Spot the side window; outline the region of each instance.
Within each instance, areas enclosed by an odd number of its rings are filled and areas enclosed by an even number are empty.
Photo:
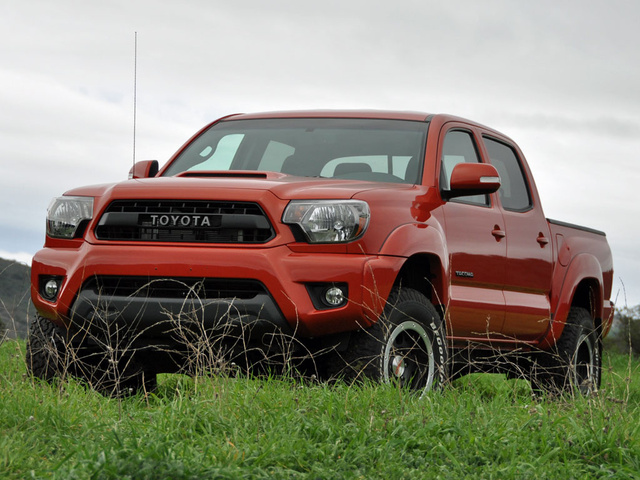
[[[500,175],[502,185],[498,192],[501,203],[504,209],[514,211],[525,211],[531,208],[532,204],[530,194],[521,164],[513,148],[502,142],[489,138],[485,137],[484,142],[490,158],[491,163],[495,166]]]
[[[200,161],[188,169],[188,171],[224,170],[228,170],[241,143],[245,134],[231,134],[225,136],[219,140],[216,146],[207,145],[198,153]]]
[[[444,140],[442,155],[440,178],[441,188],[444,190],[448,190],[450,186],[450,180],[453,169],[458,163],[480,163],[479,156],[472,136],[470,132],[459,130],[452,130],[447,133]],[[488,195],[476,195],[456,198],[450,201],[486,206],[490,205]]]

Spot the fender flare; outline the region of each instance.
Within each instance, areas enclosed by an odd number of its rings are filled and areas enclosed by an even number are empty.
[[[596,257],[590,254],[584,253],[575,256],[566,268],[566,272],[562,278],[554,282],[554,291],[559,292],[552,300],[555,306],[555,310],[550,328],[540,345],[543,349],[553,346],[562,334],[570,308],[574,305],[574,301],[581,285],[587,282],[594,295],[592,302],[589,308],[595,320],[603,320],[603,300],[604,296],[602,267]],[[562,271],[556,271],[557,276]]]
[[[402,257],[408,259],[415,256],[429,256],[437,258],[441,270],[433,272],[437,277],[434,287],[441,303],[447,304],[449,296],[449,257],[443,232],[439,224],[434,225],[419,223],[403,224],[391,232],[380,249],[380,255]]]

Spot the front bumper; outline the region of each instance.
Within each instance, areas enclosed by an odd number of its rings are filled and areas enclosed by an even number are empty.
[[[162,323],[199,320],[206,328],[218,325],[223,318],[239,325],[270,325],[286,333],[306,337],[314,337],[354,330],[374,324],[379,316],[404,259],[360,254],[301,252],[284,245],[270,248],[258,247],[241,247],[108,244],[95,245],[83,242],[76,248],[44,248],[35,255],[32,267],[32,298],[38,313],[66,327],[81,323],[100,323],[119,328],[120,323],[136,330],[136,335],[147,336],[163,335]],[[229,284],[248,281],[264,287],[253,295],[186,295],[170,296],[156,293],[132,294],[95,288],[91,282],[106,278],[119,280],[144,279],[143,284],[156,281],[198,284],[203,278]],[[310,297],[308,285],[339,283],[348,285],[349,299],[343,307],[317,309]],[[47,301],[39,291],[40,278],[58,275],[64,279],[56,301]]]

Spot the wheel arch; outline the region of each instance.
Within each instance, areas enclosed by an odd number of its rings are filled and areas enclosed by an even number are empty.
[[[576,287],[573,294],[571,305],[571,307],[581,307],[589,311],[593,319],[601,321],[602,303],[601,285],[596,278],[590,277],[582,280]]]
[[[423,294],[436,308],[442,318],[443,306],[447,304],[447,287],[445,271],[441,260],[437,255],[430,253],[420,253],[411,256],[405,261],[396,278],[395,285],[401,287],[411,288]]]

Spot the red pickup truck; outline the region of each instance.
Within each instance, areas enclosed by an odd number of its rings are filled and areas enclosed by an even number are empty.
[[[214,369],[228,361],[244,366],[258,360],[307,358],[324,376],[394,381],[421,392],[468,372],[500,372],[529,379],[537,390],[592,392],[600,383],[602,341],[612,322],[612,256],[603,232],[545,218],[531,173],[517,144],[499,132],[456,116],[407,112],[351,111],[307,111],[231,115],[211,123],[189,140],[161,169],[156,160],[135,163],[126,182],[76,188],[53,200],[48,209],[46,242],[32,264],[32,297],[37,313],[29,334],[26,363],[34,376],[47,379],[68,371],[113,388],[152,386],[157,373]]]

